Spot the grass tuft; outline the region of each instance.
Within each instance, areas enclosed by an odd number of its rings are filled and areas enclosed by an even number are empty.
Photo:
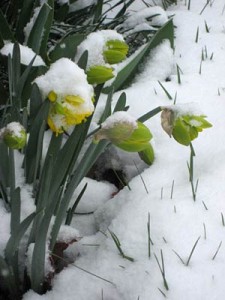
[[[134,259],[132,257],[125,255],[121,247],[121,244],[118,238],[114,232],[112,232],[109,228],[108,230],[118,250],[120,254],[123,258],[128,260],[132,262],[134,262]]]
[[[182,263],[183,264],[186,266],[189,266],[191,259],[193,255],[194,251],[195,250],[198,243],[201,237],[200,235],[196,241],[193,246],[186,262],[185,262],[179,254],[174,250],[172,251],[175,253]]]
[[[167,291],[169,290],[169,288],[166,278],[165,270],[164,259],[162,250],[160,251],[161,257],[161,265],[160,265],[158,257],[157,257],[155,253],[154,255],[156,260],[159,268],[162,275],[164,286]]]
[[[222,240],[219,244],[219,245],[214,255],[213,255],[212,259],[213,261],[216,257],[222,245]]]
[[[195,39],[195,43],[198,43],[199,37],[199,27],[197,27],[196,35]]]
[[[162,84],[159,80],[158,82],[159,84],[165,93],[169,100],[173,100],[173,98],[169,92],[167,90]]]

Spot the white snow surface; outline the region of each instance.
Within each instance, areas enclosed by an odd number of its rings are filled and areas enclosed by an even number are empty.
[[[43,295],[39,295],[30,290],[24,295],[23,300],[70,300],[75,298],[79,300],[97,300],[101,299],[114,300],[162,300],[166,298],[172,300],[215,300],[224,299],[225,287],[224,283],[225,271],[225,228],[222,217],[225,213],[225,184],[225,137],[224,133],[225,121],[224,115],[225,87],[225,69],[224,0],[215,0],[200,14],[206,2],[205,0],[191,1],[191,9],[188,10],[184,0],[179,0],[177,6],[171,6],[169,13],[174,15],[174,22],[176,26],[176,34],[174,59],[181,69],[181,84],[178,83],[176,68],[170,71],[169,80],[148,76],[148,73],[141,73],[130,87],[125,90],[130,108],[129,113],[137,118],[157,106],[169,106],[173,104],[156,80],[160,80],[163,85],[176,100],[177,105],[191,102],[198,105],[214,126],[202,132],[193,144],[196,154],[194,158],[194,184],[199,180],[196,201],[193,201],[187,166],[190,154],[190,149],[177,143],[162,131],[159,114],[145,123],[154,135],[155,163],[129,182],[131,190],[125,188],[112,198],[102,202],[93,214],[84,216],[85,222],[94,228],[89,235],[84,235],[80,241],[70,246],[67,253],[83,271],[72,264],[54,277],[52,290]],[[1,253],[9,235],[9,215],[1,204],[0,209],[1,224],[0,229],[1,236],[0,249]],[[121,256],[107,229],[109,227],[119,238],[124,254],[133,258],[134,263]],[[169,289],[166,290],[157,260],[162,267],[162,256],[164,262],[165,276]],[[151,255],[149,258],[147,222],[150,214]],[[23,198],[23,203],[33,203],[27,194]],[[171,58],[164,58],[165,69],[171,62]],[[199,40],[195,43],[197,28],[199,28]],[[89,200],[90,204],[96,196],[94,191]],[[108,281],[92,275],[83,270],[94,273]],[[205,20],[211,30],[206,33]],[[155,70],[163,66],[156,61]],[[206,58],[201,63],[202,49]],[[164,53],[160,47],[156,56]],[[118,92],[115,96],[116,100],[122,92]],[[141,1],[135,0],[136,8]],[[130,157],[128,153],[125,160],[129,161]],[[102,97],[102,106],[106,97]],[[22,206],[23,213],[26,206]]]
[[[69,11],[71,12],[80,10],[92,5],[96,4],[97,0],[78,0],[69,5]],[[68,0],[58,0],[58,2],[62,4],[67,3],[70,1]]]
[[[31,61],[35,56],[37,57],[35,59],[33,63],[33,66],[45,66],[45,64],[41,57],[35,53],[32,49],[24,45],[19,44],[20,50],[21,59],[21,63],[25,65],[29,65]],[[0,53],[3,55],[7,56],[10,54],[12,57],[14,44],[15,43],[7,42],[6,43],[0,50]]]
[[[134,12],[127,18],[122,27],[127,30],[132,29],[141,24],[146,24],[154,26],[161,26],[168,21],[168,18],[166,13],[165,10],[158,6],[155,6],[151,7],[147,7],[139,11],[134,13]]]

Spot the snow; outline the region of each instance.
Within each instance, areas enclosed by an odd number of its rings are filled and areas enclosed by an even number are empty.
[[[130,190],[127,186],[111,198],[114,187],[108,184],[88,180],[87,193],[79,204],[80,212],[95,212],[89,215],[74,216],[73,225],[80,233],[82,238],[67,249],[66,255],[75,262],[54,277],[52,290],[43,295],[39,295],[30,290],[24,295],[23,300],[69,300],[75,297],[79,300],[93,299],[124,300],[160,300],[166,298],[172,300],[216,300],[224,298],[225,288],[224,281],[225,271],[224,267],[225,259],[224,236],[225,228],[222,218],[225,214],[224,186],[225,174],[225,138],[224,134],[225,64],[224,50],[225,46],[223,0],[212,1],[200,15],[206,0],[191,1],[191,11],[186,8],[185,1],[178,1],[178,6],[172,6],[167,13],[173,14],[176,27],[176,34],[174,57],[166,41],[154,51],[149,58],[149,62],[142,66],[142,71],[126,91],[130,114],[136,118],[158,106],[175,109],[179,112],[199,113],[207,115],[207,120],[213,124],[212,128],[204,130],[193,143],[196,155],[194,159],[194,185],[199,181],[195,202],[193,198],[187,165],[190,155],[190,148],[179,144],[162,131],[159,114],[146,122],[154,137],[155,161],[152,166],[142,171],[129,182]],[[9,235],[9,215],[1,204],[0,211],[1,227],[0,253]],[[133,258],[134,263],[121,256],[107,228],[118,237],[124,254]],[[134,156],[127,153],[122,156],[125,167],[134,165]],[[157,259],[161,265],[163,255],[165,275],[169,290],[165,288]],[[174,98],[177,94],[175,106],[167,96],[159,84],[158,79]],[[149,258],[147,222],[150,214],[151,255]],[[181,84],[178,83],[176,64],[181,68]],[[105,95],[98,103],[104,107]],[[62,235],[67,237],[68,232],[62,228]],[[210,28],[208,33],[205,28],[205,20]],[[121,92],[117,92],[113,100],[118,99]],[[199,28],[199,39],[196,43],[197,28]],[[142,1],[135,1],[136,9]],[[57,72],[61,72],[60,67],[65,64],[60,63]],[[201,62],[203,48],[205,59]],[[82,190],[86,177],[79,188]],[[77,197],[78,189],[73,200]],[[209,59],[213,52],[213,59]],[[55,88],[62,83],[58,82]]]
[[[131,14],[126,20],[123,24],[122,27],[126,30],[135,28],[138,25],[142,24],[146,24],[154,26],[161,26],[167,22],[168,18],[166,13],[161,7],[157,6],[152,6],[154,7],[148,7],[143,9],[138,12]]]
[[[69,10],[70,12],[77,11],[83,9],[88,6],[90,6],[96,4],[96,0],[80,0],[76,1],[74,3],[70,4]],[[63,0],[57,0],[62,4],[67,2],[69,1]]]
[[[14,136],[19,138],[22,137],[22,133],[25,129],[24,128],[20,123],[16,122],[12,122],[8,124],[7,125],[4,129],[3,132],[3,134],[12,134]]]
[[[102,205],[108,200],[114,196],[112,195],[118,191],[114,185],[107,182],[97,182],[94,180],[90,178],[84,178],[79,185],[76,190],[71,200],[72,205],[73,204],[77,198],[86,183],[87,183],[87,187],[84,195],[78,205],[76,211],[78,213],[87,213],[94,212],[98,207]]]
[[[35,53],[32,49],[26,46],[19,44],[20,50],[21,59],[21,63],[28,66],[32,59],[36,56],[34,63],[33,61],[33,66],[40,66],[44,65],[45,67],[45,64],[41,57]],[[6,42],[6,44],[0,49],[0,53],[3,55],[7,56],[10,54],[12,57],[14,44],[10,42]]]

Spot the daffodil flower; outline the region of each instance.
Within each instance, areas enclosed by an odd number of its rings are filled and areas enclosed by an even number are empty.
[[[62,58],[52,64],[49,70],[46,74],[34,79],[43,95],[43,99],[47,98],[50,102],[50,108],[47,121],[50,128],[57,135],[64,132],[66,130],[71,126],[79,124],[92,114],[94,110],[93,99],[94,94],[93,87],[89,84],[88,84],[86,75],[83,70],[78,67],[75,63],[68,59]]]
[[[99,140],[106,139],[113,143],[112,144],[121,149],[130,152],[138,152],[148,148],[152,135],[149,129],[142,123],[137,121],[131,116],[126,112],[120,111],[122,112],[117,112],[112,115],[106,119],[104,123],[101,125],[101,129],[95,134],[94,138],[94,142],[98,142]]]
[[[163,108],[161,116],[161,123],[163,128],[171,138],[171,136],[179,143],[186,146],[190,145],[191,141],[198,137],[198,133],[204,131],[202,130],[213,126],[206,120],[206,116],[201,114],[197,115],[193,114],[190,112],[185,113],[185,111],[181,113],[175,109],[169,108]]]

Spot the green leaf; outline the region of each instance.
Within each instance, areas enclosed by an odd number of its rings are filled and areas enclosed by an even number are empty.
[[[94,16],[93,23],[98,23],[101,19],[102,15],[103,1],[104,0],[98,0],[96,6],[94,8]]]
[[[144,58],[150,54],[150,52],[164,40],[169,39],[172,49],[174,45],[174,29],[172,20],[170,20],[162,27],[161,27],[153,37],[139,53],[119,72],[118,73],[114,81],[110,87],[103,90],[106,92],[110,89],[108,88],[114,87],[115,92],[116,91],[123,88],[130,83],[136,74],[139,66],[141,62],[143,62]]]
[[[79,59],[78,63],[77,64],[81,69],[85,70],[87,65],[88,59],[88,52],[86,49],[82,54],[80,58]]]
[[[18,110],[20,110],[20,108],[21,104],[17,94],[17,88],[20,78],[21,69],[20,56],[20,48],[18,43],[15,43],[13,48],[12,63],[12,67],[13,71],[12,76],[12,89],[13,93],[12,98],[13,102],[13,106],[17,107]]]
[[[49,40],[49,36],[53,20],[54,14],[54,0],[48,0],[48,2],[47,3],[50,9],[47,19],[44,25],[44,30],[43,30],[41,46],[40,51],[40,55],[46,60],[48,59],[47,50],[47,44]]]
[[[46,35],[48,35],[49,27],[49,22],[48,17],[51,21],[51,16],[53,9],[48,4],[44,3],[42,6],[29,35],[27,43],[27,46],[31,48],[36,54],[44,54],[40,52],[43,52],[46,47]],[[47,30],[47,33],[45,33],[45,30]]]
[[[76,188],[82,179],[84,178],[99,156],[104,150],[105,148],[109,143],[108,141],[100,141],[97,145],[92,143],[88,148],[83,156],[74,173],[68,185],[57,212],[55,222],[53,226],[51,234],[50,249],[51,250],[53,249],[56,241],[59,230],[61,226],[66,215],[66,212],[72,196]]]
[[[6,262],[4,258],[0,255],[0,261],[1,279],[0,284],[1,296],[4,297],[5,294],[5,297],[11,296],[11,299],[17,299],[18,295],[19,297],[17,287],[14,275],[11,268],[10,267]],[[5,273],[5,277],[4,275]],[[2,294],[3,292],[3,296]],[[1,298],[3,299],[5,298]]]
[[[65,223],[65,225],[70,225],[75,211],[83,195],[86,190],[88,183],[86,183],[78,196],[73,206],[68,210],[67,217]]]
[[[0,46],[1,48],[4,44],[4,41],[15,41],[14,35],[13,34],[8,23],[1,10],[0,8]]]
[[[111,115],[111,104],[114,90],[113,92],[113,89],[109,92],[105,106],[104,112],[102,114],[99,120],[98,124],[99,124],[103,123],[106,119],[107,117]]]
[[[11,216],[10,220],[11,224],[10,224],[11,229],[11,233],[12,235],[16,232],[18,227],[20,224],[20,219],[21,201],[20,193],[20,189],[18,186],[13,192],[11,196],[10,202],[11,212]]]
[[[40,139],[41,134],[43,135],[45,127],[43,123],[45,126],[47,118],[49,109],[49,101],[45,100],[47,101],[44,101],[39,110],[37,115],[33,122],[30,132],[30,134],[25,154],[25,174],[27,183],[32,183],[35,179],[35,166],[39,165],[39,162],[37,162],[38,152],[39,148],[41,152],[42,147],[42,141],[40,141],[41,143],[37,143]]]
[[[63,57],[65,57],[73,60],[76,54],[77,50],[77,46],[85,39],[86,35],[82,34],[72,34],[62,39],[54,48],[49,54],[50,60],[53,62]]]
[[[18,250],[19,244],[26,231],[35,217],[35,213],[33,213],[23,220],[14,232],[10,237],[7,243],[5,250],[5,256],[8,263],[12,262],[13,261],[13,257],[16,251]]]
[[[139,123],[140,122],[144,122],[151,118],[157,114],[162,111],[161,107],[158,107],[150,111],[138,118]]]
[[[8,148],[5,144],[1,142],[0,145],[0,154],[1,152],[0,159],[0,180],[5,188],[9,186],[9,180],[10,182],[9,175],[10,175],[9,168],[9,153]]]
[[[116,104],[113,112],[115,113],[115,112],[119,111],[123,111],[125,109],[126,103],[126,93],[124,92],[122,93],[121,94]]]
[[[41,94],[39,89],[36,83],[34,83],[32,89],[30,99],[30,117],[32,121],[36,116],[42,104],[43,103]]]
[[[24,41],[24,31],[23,31],[25,27],[30,20],[32,16],[34,5],[35,2],[32,0],[24,0],[23,3],[19,16],[19,18],[16,30],[16,36],[18,40],[22,45]]]

